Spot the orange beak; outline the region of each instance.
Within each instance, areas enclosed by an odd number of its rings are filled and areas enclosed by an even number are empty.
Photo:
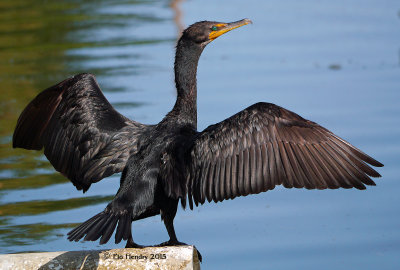
[[[213,31],[209,34],[209,38],[211,41],[224,34],[232,30],[248,24],[251,24],[252,22],[252,21],[248,19],[244,19],[242,20],[230,23],[222,23],[214,25],[219,29]]]

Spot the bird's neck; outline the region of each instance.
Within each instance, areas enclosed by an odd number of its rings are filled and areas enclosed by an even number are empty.
[[[170,113],[178,117],[179,122],[184,122],[181,124],[190,124],[197,128],[197,80],[196,78],[198,62],[203,49],[198,45],[182,39],[178,41],[176,52],[174,68],[175,72],[175,82],[177,90],[177,99],[174,108]]]

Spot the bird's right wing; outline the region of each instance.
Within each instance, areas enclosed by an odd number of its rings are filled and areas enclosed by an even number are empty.
[[[305,119],[290,111],[273,104],[265,103],[257,103],[227,119],[217,124],[210,126],[194,136],[192,145],[188,147],[186,161],[188,165],[186,179],[186,194],[172,194],[172,196],[183,198],[187,195],[191,209],[194,199],[195,204],[204,203],[206,199],[215,202],[256,193],[273,189],[277,184],[289,188],[325,189],[330,188],[352,188],[365,189],[364,184],[375,185],[369,177],[379,177],[379,174],[366,163],[379,167],[383,165],[328,130],[315,123]]]
[[[130,120],[118,113],[105,98],[98,85],[94,76],[90,74],[80,74],[63,81],[41,92],[34,100],[30,102],[19,117],[13,136],[13,147],[38,150],[44,148],[44,153],[56,170],[60,172],[70,179],[77,189],[85,192],[91,184],[115,173],[122,171],[130,155],[137,151],[137,138],[148,126]]]

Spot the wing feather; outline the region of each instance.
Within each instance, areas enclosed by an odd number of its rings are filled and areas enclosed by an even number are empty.
[[[18,120],[13,136],[13,147],[17,147],[36,150],[44,149],[44,153],[56,170],[60,172],[70,179],[77,189],[85,191],[89,188],[91,184],[115,173],[122,171],[129,156],[137,150],[137,138],[148,126],[129,120],[117,112],[105,98],[92,74],[79,74],[41,92],[34,100],[30,102],[21,114]]]
[[[382,164],[328,130],[290,111],[270,103],[258,103],[217,124],[210,126],[203,131],[194,135],[193,142],[186,151],[187,163],[187,194],[174,194],[178,196],[191,196],[196,205],[204,203],[205,199],[215,202],[270,190],[279,185],[289,188],[325,189],[350,188],[365,189],[365,185],[376,185],[370,177],[380,177],[379,173],[369,166],[383,167]]]
[[[237,159],[238,155],[237,154],[233,154],[231,159],[232,163],[231,168],[231,193],[229,198],[232,199],[236,197],[236,194],[238,194],[238,183],[237,181],[239,168],[239,164]]]

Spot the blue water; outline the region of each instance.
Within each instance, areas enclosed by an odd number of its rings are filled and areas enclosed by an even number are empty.
[[[115,194],[118,188],[119,174],[97,183],[84,195],[76,191],[73,185],[53,171],[41,154],[9,149],[13,124],[26,103],[41,90],[70,75],[83,71],[94,72],[108,100],[122,113],[132,119],[145,123],[157,123],[172,107],[176,97],[173,80],[173,58],[179,23],[186,26],[199,20],[232,21],[249,17],[255,24],[233,31],[208,45],[201,58],[198,70],[198,124],[200,130],[233,114],[258,101],[271,102],[291,110],[329,129],[386,165],[379,170],[383,177],[376,180],[377,186],[364,190],[327,190],[323,191],[291,190],[280,187],[265,193],[216,204],[206,204],[191,211],[179,210],[174,222],[179,240],[196,245],[203,255],[202,269],[400,269],[400,142],[400,3],[396,1],[254,1],[229,1],[191,0],[177,3],[182,16],[174,22],[177,11],[170,8],[170,2],[94,1],[67,10],[67,14],[90,14],[89,18],[77,21],[60,42],[52,36],[26,46],[36,47],[51,42],[50,51],[62,50],[62,54],[53,56],[43,48],[41,61],[55,63],[43,69],[4,69],[2,81],[29,82],[33,87],[22,96],[1,97],[3,104],[18,104],[8,111],[0,110],[0,120],[9,123],[10,128],[1,133],[0,181],[45,175],[55,179],[58,184],[0,190],[0,214],[7,212],[0,224],[0,249],[2,253],[33,251],[76,250],[123,247],[112,243],[101,246],[91,242],[70,243],[66,239],[68,224],[81,222],[103,210],[108,200],[67,208],[50,208],[37,214],[21,208],[8,212],[13,204],[29,206],[38,201],[51,202],[79,198],[82,202],[97,195],[101,198]],[[134,240],[142,244],[155,244],[167,240],[168,236],[159,216],[133,223]],[[32,64],[37,58],[27,56],[23,66]],[[62,58],[62,66],[55,65]],[[6,164],[19,163],[18,167]],[[42,226],[51,226],[45,231]]]

